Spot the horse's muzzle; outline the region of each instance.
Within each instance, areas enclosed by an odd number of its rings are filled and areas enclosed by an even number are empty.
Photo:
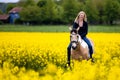
[[[77,47],[77,42],[75,41],[73,41],[71,42],[72,46],[71,46],[74,51]]]
[[[73,45],[72,48],[74,50],[78,47],[76,46],[74,47]]]

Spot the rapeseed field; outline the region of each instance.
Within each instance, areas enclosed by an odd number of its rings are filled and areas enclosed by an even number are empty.
[[[71,60],[71,67],[68,67],[67,62],[67,47],[70,41],[70,34],[68,33],[53,33],[25,32],[0,32],[0,80],[120,80],[120,33],[90,33],[86,36],[89,37],[94,43],[94,52],[93,56],[94,58],[94,62],[84,60],[80,62]]]

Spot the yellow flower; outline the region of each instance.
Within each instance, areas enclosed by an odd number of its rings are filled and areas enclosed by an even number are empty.
[[[64,80],[120,80],[120,73],[119,75],[120,69],[120,33],[90,33],[86,36],[93,40],[94,44],[94,52],[93,57],[95,61],[93,64],[89,59],[88,61],[84,60],[80,62],[72,60],[71,61],[71,68],[67,66],[66,61],[67,63],[67,47],[69,44],[69,38],[70,34],[68,33],[43,33],[37,32],[33,33],[19,32],[0,32],[0,80],[10,80],[8,79],[15,80]],[[40,75],[43,74],[45,75]]]

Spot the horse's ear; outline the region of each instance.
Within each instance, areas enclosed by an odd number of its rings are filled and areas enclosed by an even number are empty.
[[[78,39],[79,38],[79,34],[77,34]]]
[[[77,34],[78,32],[80,27],[79,27],[75,30],[77,30]]]
[[[71,32],[72,29],[71,24],[68,24],[69,29]]]
[[[70,32],[72,29],[72,27],[70,25],[69,28]]]

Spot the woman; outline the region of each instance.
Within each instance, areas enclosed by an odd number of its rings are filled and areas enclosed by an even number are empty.
[[[93,51],[92,46],[89,40],[86,36],[88,32],[88,27],[86,15],[84,11],[80,11],[75,19],[74,23],[73,24],[73,28],[77,29],[78,31],[78,33],[84,41],[88,44],[90,56],[91,59],[92,57]],[[71,45],[70,43],[67,49],[68,53],[67,51],[68,57],[68,63],[70,66],[70,61],[71,49]]]

